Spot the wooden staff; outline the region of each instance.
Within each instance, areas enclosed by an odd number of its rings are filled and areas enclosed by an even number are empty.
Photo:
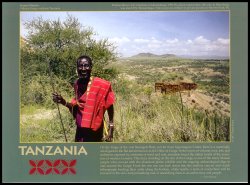
[[[51,61],[50,62],[47,58],[49,66],[49,70],[50,82],[52,87],[53,93],[55,93],[54,82],[53,84],[52,76]],[[63,131],[65,139],[66,143],[67,141],[67,139],[65,129],[63,124],[61,115],[58,103],[55,104],[57,104],[57,108],[58,110],[59,116]]]

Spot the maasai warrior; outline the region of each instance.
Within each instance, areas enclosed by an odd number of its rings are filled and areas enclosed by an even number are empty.
[[[67,107],[74,117],[76,121],[76,129],[75,142],[99,142],[103,140],[103,131],[104,125],[103,121],[105,112],[107,109],[109,120],[109,129],[108,134],[105,140],[110,142],[113,138],[114,122],[113,120],[114,116],[114,109],[113,105],[115,100],[115,96],[112,90],[110,82],[100,78],[91,76],[92,62],[91,58],[87,56],[82,56],[77,59],[77,73],[79,78],[75,81],[74,86],[75,96],[70,102],[66,102],[66,101],[61,95],[57,93],[53,93],[53,101],[61,104]]]

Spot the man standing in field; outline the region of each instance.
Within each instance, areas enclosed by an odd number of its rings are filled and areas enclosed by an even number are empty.
[[[53,93],[53,101],[61,104],[67,107],[74,117],[76,121],[76,127],[75,142],[101,142],[103,138],[103,130],[104,124],[103,120],[105,111],[107,110],[109,119],[109,128],[108,135],[104,140],[111,142],[113,138],[114,124],[114,108],[115,96],[113,90],[112,92],[111,83],[103,79],[96,77],[91,77],[92,63],[92,59],[87,56],[82,56],[77,59],[77,73],[79,78],[75,81],[74,86],[75,97],[70,101],[72,102],[67,102],[62,96],[56,93]]]

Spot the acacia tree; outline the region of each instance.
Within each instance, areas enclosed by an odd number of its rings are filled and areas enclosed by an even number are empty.
[[[31,55],[32,60],[29,62],[32,62],[43,67],[47,65],[47,62],[50,62],[53,73],[59,77],[69,80],[75,77],[75,73],[76,65],[75,60],[81,55],[88,55],[92,58],[94,62],[94,66],[93,71],[95,74],[95,65],[99,68],[105,69],[106,65],[110,62],[116,60],[116,55],[114,51],[115,47],[112,43],[109,43],[107,39],[104,39],[97,41],[93,39],[94,33],[93,29],[87,27],[83,27],[78,20],[72,16],[68,15],[65,21],[63,22],[59,19],[54,21],[48,20],[44,20],[40,17],[29,22],[26,22],[25,25],[28,31],[28,35],[26,39],[27,43],[31,49]],[[104,71],[99,71],[98,76],[102,76]],[[41,68],[41,72],[48,72],[46,67],[43,71]]]
[[[21,78],[22,82],[21,86],[23,86],[22,91],[22,100],[26,100],[29,99],[27,92],[28,92],[27,87],[31,85],[31,80],[44,78],[42,79],[48,82],[50,80],[45,77],[49,77],[49,68],[53,73],[53,77],[58,78],[61,80],[71,83],[77,78],[76,71],[76,59],[82,55],[89,55],[93,60],[93,64],[94,64],[92,73],[93,75],[108,79],[116,77],[117,72],[113,69],[107,69],[106,66],[111,62],[116,60],[115,46],[106,39],[103,39],[98,41],[93,38],[96,34],[92,28],[82,26],[78,20],[78,19],[70,15],[68,15],[64,22],[59,19],[55,20],[45,20],[41,17],[25,22],[24,25],[28,32],[26,38],[22,38],[21,49]],[[39,86],[42,82],[40,79]]]

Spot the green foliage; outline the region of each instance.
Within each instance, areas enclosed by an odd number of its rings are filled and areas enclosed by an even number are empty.
[[[180,78],[178,77],[182,74],[172,73],[165,73],[160,79],[160,81],[164,82],[165,80],[165,82],[170,81],[168,82],[173,81],[174,81],[178,79]]]
[[[199,110],[191,109],[185,106],[182,112],[182,106],[179,95],[164,95],[157,93],[151,92],[147,86],[144,88],[146,92],[143,91],[139,92],[130,90],[134,88],[136,84],[133,83],[131,89],[127,91],[123,91],[124,89],[115,89],[121,91],[116,92],[115,115],[115,124],[114,141],[117,142],[202,142],[225,141],[230,141],[230,118],[216,113],[217,112],[206,112]],[[33,106],[27,106],[21,110],[21,142],[64,142],[64,136],[58,114],[56,109],[41,110],[36,105],[36,112]],[[75,128],[74,121],[71,115],[67,109],[61,106],[60,107],[68,141],[74,142]],[[122,82],[127,86],[125,87],[130,87],[126,80]],[[151,94],[146,94],[149,90]]]
[[[32,60],[29,62],[33,63],[37,63],[37,65],[46,64],[42,67],[47,66],[44,70],[48,72],[48,65],[50,64],[51,69],[56,76],[69,80],[75,77],[76,60],[79,56],[84,55],[88,55],[92,58],[94,63],[98,66],[105,67],[110,61],[114,61],[116,57],[114,51],[115,48],[112,43],[109,43],[107,39],[97,41],[93,39],[94,33],[92,29],[83,27],[75,17],[68,16],[64,23],[59,20],[59,19],[55,21],[45,20],[41,18],[35,19],[29,22],[24,23],[26,27],[29,31],[29,33],[26,40],[28,45],[31,49],[29,53]]]
[[[77,79],[76,68],[76,59],[82,55],[87,55],[91,57],[93,61],[93,75],[109,80],[116,78],[118,71],[114,68],[107,68],[108,64],[116,60],[115,48],[113,44],[104,39],[97,41],[93,38],[95,34],[91,28],[85,27],[82,26],[77,19],[69,15],[63,23],[60,19],[56,20],[44,20],[40,17],[24,23],[28,31],[29,30],[27,38],[22,38],[21,43],[21,63],[20,68],[21,72],[20,76],[21,96],[22,105],[33,104],[41,104],[51,106],[51,94],[53,90],[50,86],[58,86],[59,88],[55,90],[59,90],[67,96],[71,96],[70,85]]]
[[[185,106],[182,112],[181,105],[179,95],[166,95],[158,94],[153,92],[150,96],[142,92],[136,95],[131,94],[129,99],[124,98],[128,94],[117,94],[117,100],[115,106],[115,121],[116,127],[115,138],[115,142],[199,142],[222,141],[229,141],[230,137],[230,118],[211,112],[207,114],[203,111],[191,109]]]
[[[132,94],[132,90],[133,90],[130,85],[130,81],[127,80],[123,77],[118,78],[116,81],[113,82],[113,89],[116,93],[117,94],[121,94],[123,96],[124,100],[128,100],[131,94]]]
[[[37,104],[45,106],[50,108],[55,106],[54,102],[52,100],[52,93],[53,91],[52,86],[54,87],[55,91],[59,93],[64,97],[66,98],[73,97],[73,89],[70,83],[55,76],[53,76],[53,84],[51,84],[51,78],[47,76],[41,75],[37,75],[30,79],[23,80],[21,84],[21,104],[22,106],[27,105],[37,105]]]
[[[20,122],[21,126],[20,125],[21,141],[24,142],[45,142],[58,143],[65,142],[64,131],[63,133],[62,125],[60,121],[57,109],[45,109],[39,105],[33,106],[28,105],[21,109],[21,118]],[[66,135],[68,142],[74,142],[75,126],[74,122],[71,116],[66,108],[60,108],[64,127]]]
[[[92,75],[97,76],[112,81],[112,86],[116,95],[115,112],[115,125],[114,142],[195,142],[230,141],[230,117],[212,111],[206,112],[202,109],[191,108],[184,105],[180,98],[179,94],[164,95],[154,91],[154,83],[160,81],[173,81],[184,80],[189,78],[198,84],[198,90],[206,90],[202,92],[211,93],[217,100],[221,100],[225,103],[230,103],[229,96],[224,96],[229,94],[229,66],[228,61],[211,61],[182,59],[174,58],[151,58],[124,60],[118,63],[111,63],[117,59],[113,51],[114,47],[107,40],[95,41],[92,37],[95,33],[89,28],[82,28],[78,21],[74,18],[69,16],[65,22],[55,21],[45,21],[40,18],[27,23],[30,32],[25,42],[21,43],[20,85],[21,87],[21,142],[64,142],[64,137],[56,106],[51,99],[51,94],[53,91],[51,82],[53,82],[54,90],[62,94],[64,98],[69,100],[73,95],[73,89],[71,84],[77,77],[75,71],[77,57],[83,54],[88,55],[93,58],[93,68]],[[73,117],[64,106],[61,110],[66,131],[69,141],[74,141],[75,127]],[[207,75],[205,69],[208,71],[218,72]],[[52,71],[50,78],[49,71],[49,63]],[[217,101],[213,106],[218,106]]]
[[[117,69],[113,67],[109,68],[106,68],[98,63],[93,67],[92,74],[94,76],[96,76],[110,81],[111,80],[115,79],[119,73]]]
[[[203,110],[198,110],[189,108],[181,103],[179,94],[166,95],[155,92],[151,86],[147,85],[141,85],[134,81],[130,81],[121,76],[121,77],[113,81],[113,89],[116,95],[115,112],[115,126],[114,141],[117,142],[202,142],[225,141],[230,141],[230,118],[212,111],[208,112]],[[43,142],[64,142],[64,137],[56,108],[39,111],[39,107],[34,112],[34,106],[24,107],[26,108],[21,110],[21,138],[23,142],[32,142],[36,141]],[[72,141],[75,133],[75,125],[71,115],[65,107],[61,108],[63,117],[63,121],[66,128],[66,133],[71,142]],[[43,113],[43,119],[36,118],[40,111]],[[45,116],[47,111],[52,113],[53,117]],[[26,115],[33,115],[28,119],[22,119],[28,116]]]

